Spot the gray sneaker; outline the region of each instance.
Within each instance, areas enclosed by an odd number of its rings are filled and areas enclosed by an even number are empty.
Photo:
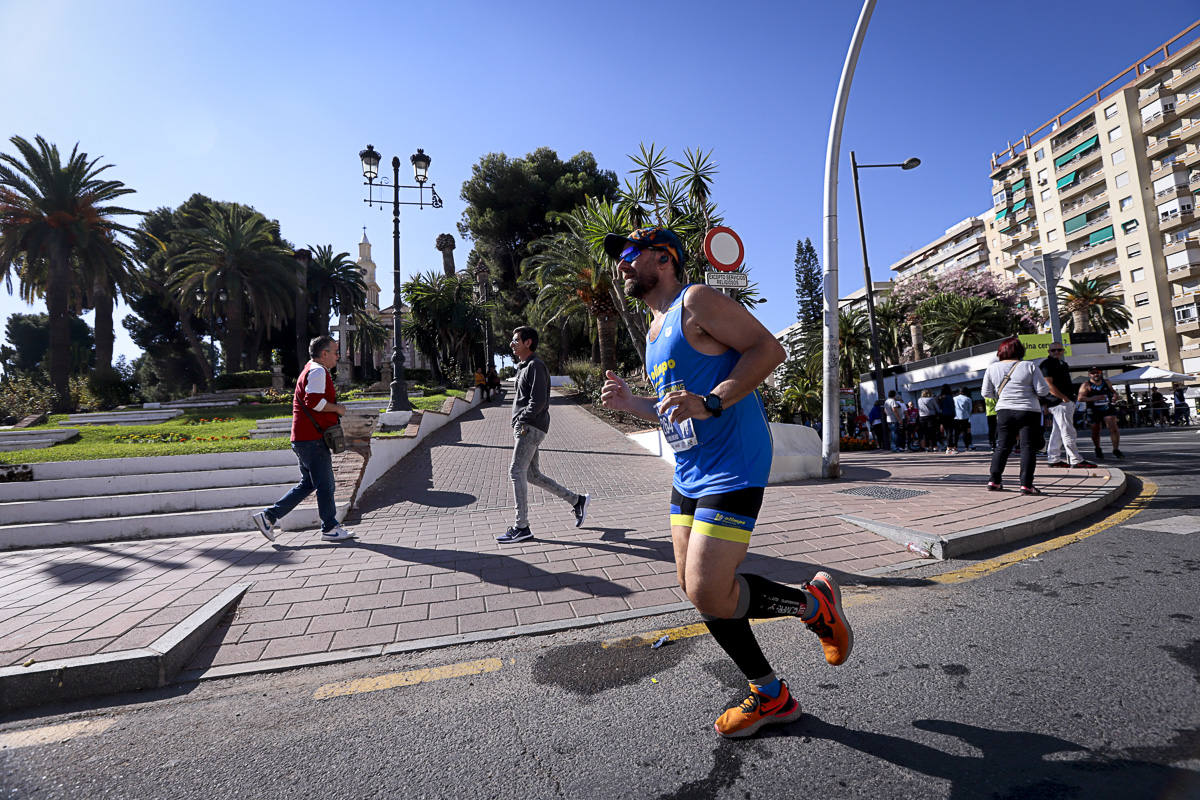
[[[265,511],[260,511],[251,515],[251,519],[258,530],[267,540],[274,542],[277,538],[277,533],[274,529],[274,522],[269,519]]]
[[[496,537],[497,542],[503,544],[522,542],[534,538],[528,526],[521,528],[511,527],[503,534]]]
[[[577,528],[582,526],[586,518],[587,510],[590,503],[590,494],[582,494],[573,506]]]

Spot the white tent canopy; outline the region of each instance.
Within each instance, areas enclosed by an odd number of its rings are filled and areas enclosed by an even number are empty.
[[[1146,366],[1131,370],[1109,378],[1109,382],[1113,384],[1142,383],[1181,383],[1195,381],[1196,377],[1191,375],[1178,373],[1153,366]]]

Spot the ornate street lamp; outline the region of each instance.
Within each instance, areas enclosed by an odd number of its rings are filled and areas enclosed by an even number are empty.
[[[404,374],[404,359],[401,332],[400,247],[400,232],[399,217],[401,205],[417,205],[421,209],[427,204],[434,208],[441,208],[444,204],[435,189],[436,184],[430,184],[431,200],[426,204],[423,194],[431,158],[420,148],[409,158],[414,170],[415,186],[399,185],[400,158],[392,157],[393,178],[391,182],[393,217],[393,343],[392,363],[393,380],[390,386],[390,397],[388,411],[411,410]],[[367,148],[359,153],[364,178],[368,187],[368,197],[364,201],[373,207],[377,202],[384,209],[385,201],[381,198],[376,200],[373,192],[379,173],[380,154],[369,143]],[[418,202],[400,201],[399,197],[401,188],[419,190]],[[378,184],[382,190],[388,186],[388,178],[384,178]]]

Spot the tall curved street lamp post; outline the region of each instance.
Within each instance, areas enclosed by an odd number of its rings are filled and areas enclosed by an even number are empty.
[[[877,400],[882,400],[884,390],[873,294],[873,288],[868,259],[859,187],[858,169],[896,167],[904,170],[912,170],[921,164],[920,159],[913,157],[901,163],[889,164],[859,164],[856,160],[855,151],[850,152],[855,197],[864,269],[866,300],[868,314],[872,363],[872,375],[875,387]],[[884,442],[882,446],[887,447],[890,443]]]
[[[415,186],[399,184],[400,158],[392,157],[393,178],[391,184],[393,191],[393,349],[392,356],[393,380],[390,385],[390,397],[388,411],[411,410],[404,373],[403,345],[401,335],[400,243],[400,228],[399,217],[401,205],[417,205],[422,209],[427,204],[434,208],[441,208],[444,204],[435,189],[435,184],[430,184],[431,201],[425,202],[423,193],[431,158],[419,147],[416,153],[409,157],[414,171]],[[369,197],[364,200],[371,207],[377,202],[382,209],[386,203],[383,199],[375,200],[373,192],[379,172],[380,155],[370,144],[359,153]],[[400,189],[417,189],[419,200],[414,202],[400,200]],[[386,189],[389,180],[385,178],[378,183],[381,189]]]

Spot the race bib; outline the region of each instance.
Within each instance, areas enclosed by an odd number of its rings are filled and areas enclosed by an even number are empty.
[[[661,429],[665,439],[674,452],[683,452],[698,444],[698,439],[695,433],[693,419],[688,419],[676,424],[670,421],[668,415],[671,409],[667,409],[665,413],[658,413]],[[684,386],[682,382],[675,382],[664,387],[663,391],[664,395],[672,391],[683,390]]]

